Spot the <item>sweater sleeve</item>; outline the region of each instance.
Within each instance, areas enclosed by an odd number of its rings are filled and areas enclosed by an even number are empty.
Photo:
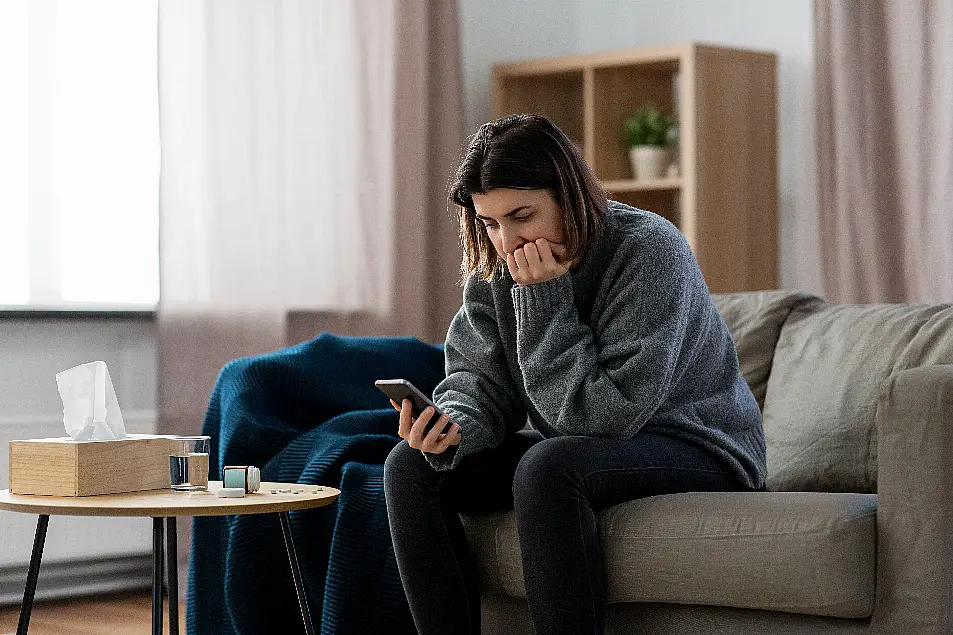
[[[686,350],[686,340],[698,341],[697,333],[688,333],[690,321],[696,329],[708,327],[691,313],[700,305],[692,298],[706,286],[689,247],[680,232],[655,230],[643,240],[629,239],[616,257],[623,260],[609,291],[609,300],[596,325],[581,324],[574,301],[571,278],[568,274],[541,284],[516,287],[512,290],[517,322],[517,350],[528,396],[537,410],[558,434],[621,438],[631,438],[670,396],[680,358],[692,352]]]
[[[526,411],[508,370],[498,326],[490,284],[476,277],[471,277],[465,285],[463,305],[452,321],[445,344],[446,378],[438,384],[434,392],[434,402],[455,423],[461,427],[461,442],[440,454],[425,453],[425,457],[436,470],[445,470],[455,468],[463,457],[481,450],[498,447],[508,432],[522,428],[526,421]]]

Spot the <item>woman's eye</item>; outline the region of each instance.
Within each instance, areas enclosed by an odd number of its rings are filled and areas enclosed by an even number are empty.
[[[489,231],[490,230],[494,230],[499,226],[495,224],[485,223],[484,224],[485,228]]]
[[[514,220],[522,222],[523,221],[525,221],[529,219],[531,215],[527,214],[528,215],[514,217]]]

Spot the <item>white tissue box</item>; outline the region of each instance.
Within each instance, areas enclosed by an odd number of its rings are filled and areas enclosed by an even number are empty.
[[[75,441],[68,437],[9,441],[9,477],[11,493],[59,496],[86,496],[166,488],[170,487],[169,454],[173,451],[172,435],[129,434],[125,439],[98,441]]]

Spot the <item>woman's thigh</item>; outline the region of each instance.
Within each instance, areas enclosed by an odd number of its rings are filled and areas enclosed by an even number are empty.
[[[407,479],[424,480],[432,484],[443,503],[458,512],[478,514],[513,509],[513,477],[522,457],[541,437],[535,432],[508,435],[499,447],[480,451],[466,457],[452,470],[434,471],[420,451],[410,448],[404,440],[392,450],[385,465],[385,484],[393,492],[415,490],[420,493],[419,488],[404,488]]]
[[[476,514],[513,509],[513,481],[516,470],[522,458],[542,437],[536,432],[509,434],[498,448],[484,450],[465,457],[455,469],[444,473],[441,483],[441,490],[445,500],[459,512]]]
[[[558,495],[568,487],[582,489],[592,509],[603,509],[626,501],[657,495],[693,491],[732,491],[745,489],[734,474],[720,461],[696,444],[681,439],[652,433],[640,432],[630,439],[623,440],[576,436],[550,438],[538,443],[525,453],[517,469],[515,487],[528,489],[536,496]]]

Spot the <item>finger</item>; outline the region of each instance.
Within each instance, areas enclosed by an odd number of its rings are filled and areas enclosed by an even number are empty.
[[[535,243],[531,242],[524,245],[523,250],[527,260],[527,267],[530,280],[534,281],[539,281],[546,278],[547,271],[546,266],[541,260],[539,251]]]
[[[442,434],[449,421],[449,416],[443,413],[428,433],[424,439],[424,448],[435,443]]]
[[[513,256],[516,262],[518,270],[528,270],[528,265],[525,253],[523,247],[522,247],[514,251]]]
[[[400,411],[399,429],[398,434],[402,439],[408,439],[412,428],[412,404],[410,399],[403,399]]]
[[[536,241],[536,245],[539,255],[541,263],[545,265],[555,265],[556,261],[549,242],[546,238],[541,238]]]
[[[516,281],[519,274],[517,265],[515,260],[512,254],[506,254],[506,259],[507,267],[512,278]]]
[[[432,407],[428,406],[417,418],[414,422],[412,426],[407,440],[409,445],[414,448],[422,449],[422,444],[424,437],[424,431],[434,412]]]
[[[452,430],[445,435],[445,437],[448,443],[448,446],[452,445],[455,446],[460,444],[462,437],[462,430],[458,425],[454,424]]]
[[[531,271],[537,271],[541,263],[540,254],[536,244],[532,242],[524,245],[523,247],[523,251]]]
[[[400,406],[392,399],[389,400],[393,408],[399,412],[401,411],[401,406]]]
[[[563,275],[570,270],[573,262],[557,258],[553,248],[557,249],[563,256],[565,253],[565,249],[563,245],[559,243],[551,243],[545,238],[537,239],[537,246],[540,251],[543,271],[548,273],[550,278],[557,277]]]
[[[452,428],[450,431],[442,435],[435,443],[429,452],[436,454],[442,453],[448,449],[451,446],[459,445],[461,438],[461,432],[459,427],[455,424],[451,424]]]

